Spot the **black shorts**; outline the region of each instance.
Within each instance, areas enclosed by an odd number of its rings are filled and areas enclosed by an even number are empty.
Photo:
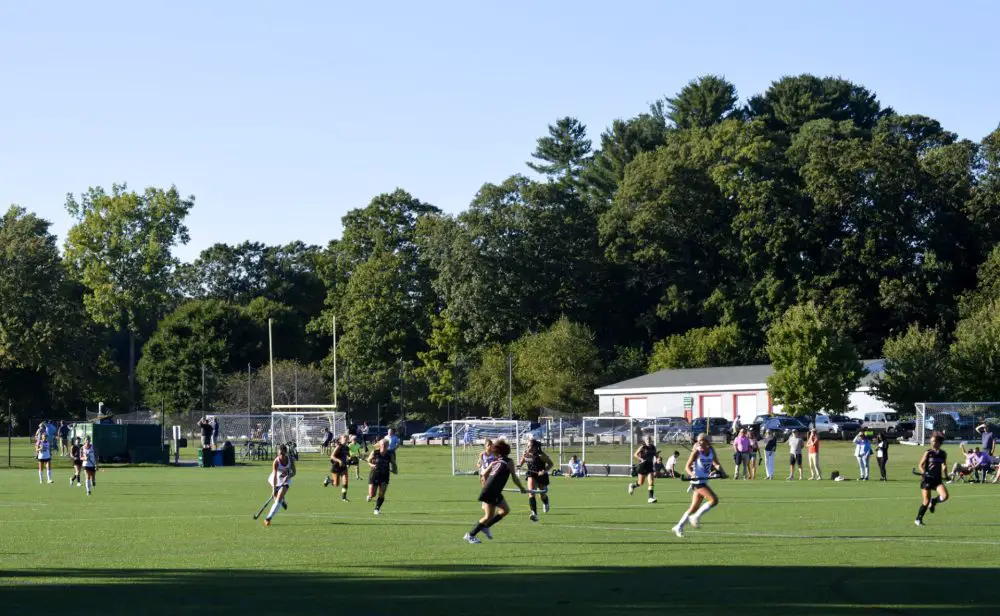
[[[483,489],[478,499],[480,502],[495,506],[501,504],[504,500],[503,492],[501,491],[490,489]]]
[[[640,463],[637,467],[637,474],[642,475],[649,475],[653,473],[653,467],[652,463]]]
[[[357,456],[353,456],[348,458],[347,465],[350,466],[358,466],[359,464],[359,459]]]
[[[935,490],[938,486],[942,485],[942,481],[940,477],[930,477],[924,476],[921,480],[921,489],[928,490]]]
[[[527,478],[534,479],[537,486],[543,487],[547,487],[550,482],[549,474],[544,472],[542,473],[532,472],[528,472],[526,475]]]
[[[369,485],[373,485],[377,486],[389,484],[390,476],[388,472],[384,473],[380,473],[373,469],[370,474],[369,481]]]
[[[346,464],[338,460],[339,461],[331,461],[330,470],[330,474],[345,474],[347,470]]]
[[[802,466],[802,456],[801,452],[794,454],[790,454],[789,460],[791,465]]]

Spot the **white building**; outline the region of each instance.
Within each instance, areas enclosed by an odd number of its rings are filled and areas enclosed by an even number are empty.
[[[604,415],[620,415],[638,417],[684,417],[689,420],[695,417],[723,417],[731,421],[739,416],[742,423],[750,422],[758,415],[780,412],[780,406],[773,405],[767,387],[767,379],[773,372],[772,365],[754,365],[729,367],[663,370],[594,390],[599,400],[599,414]],[[867,360],[863,362],[867,373],[849,399],[853,410],[861,412],[890,411],[886,405],[871,394],[871,386],[884,366],[883,360]]]

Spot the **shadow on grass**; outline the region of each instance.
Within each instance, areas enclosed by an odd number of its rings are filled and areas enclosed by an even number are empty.
[[[529,609],[536,614],[612,614],[669,609],[674,613],[737,614],[856,614],[864,612],[899,614],[965,611],[983,613],[1000,606],[1000,592],[993,581],[996,569],[873,568],[845,567],[692,566],[627,568],[611,567],[560,568],[549,573],[536,567],[478,566],[474,568],[443,565],[397,566],[375,559],[361,576],[352,571],[326,573],[289,571],[60,569],[0,571],[0,604],[5,614],[139,615],[285,613],[309,614],[358,613],[367,616],[387,615],[516,613]]]

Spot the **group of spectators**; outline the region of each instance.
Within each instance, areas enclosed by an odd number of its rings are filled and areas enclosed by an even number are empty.
[[[971,479],[972,481],[985,483],[992,468],[997,467],[992,483],[1000,483],[1000,458],[995,456],[996,441],[991,427],[984,423],[975,429],[981,436],[981,446],[968,450],[963,442],[959,447],[965,457],[965,463],[957,462],[952,466],[951,479],[947,483]]]
[[[202,449],[208,449],[217,448],[220,437],[220,424],[217,416],[207,417],[209,416],[203,416],[198,423],[201,433]]]
[[[70,453],[70,444],[69,439],[71,430],[66,421],[42,420],[35,432],[34,439],[36,443],[40,440],[40,436],[45,435],[53,450],[57,447],[61,456],[68,456]]]

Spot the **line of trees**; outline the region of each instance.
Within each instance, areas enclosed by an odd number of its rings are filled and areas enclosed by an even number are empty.
[[[65,204],[75,222],[61,254],[47,222],[14,205],[0,220],[0,391],[26,413],[79,413],[98,399],[122,408],[138,404],[183,411],[200,403],[203,364],[211,368],[213,399],[224,406],[226,378],[266,363],[266,323],[274,319],[279,358],[320,372],[332,399],[332,316],[338,317],[340,404],[363,414],[387,402],[431,419],[448,412],[505,415],[509,404],[517,415],[593,410],[592,388],[656,369],[775,362],[774,397],[792,409],[841,408],[861,374],[858,358],[885,356],[887,371],[877,393],[905,412],[915,400],[935,398],[1000,399],[994,368],[1000,361],[1000,128],[979,142],[959,138],[928,116],[898,114],[866,88],[839,77],[785,76],[741,105],[735,86],[719,76],[703,76],[631,118],[615,120],[592,142],[585,125],[568,116],[549,126],[527,163],[534,177],[519,174],[482,186],[465,211],[452,216],[398,188],[343,216],[343,235],[326,246],[245,244],[212,246],[191,263],[179,263],[171,249],[189,240],[184,221],[195,201],[171,189],[92,188]],[[507,398],[508,375],[514,383],[513,400]]]

